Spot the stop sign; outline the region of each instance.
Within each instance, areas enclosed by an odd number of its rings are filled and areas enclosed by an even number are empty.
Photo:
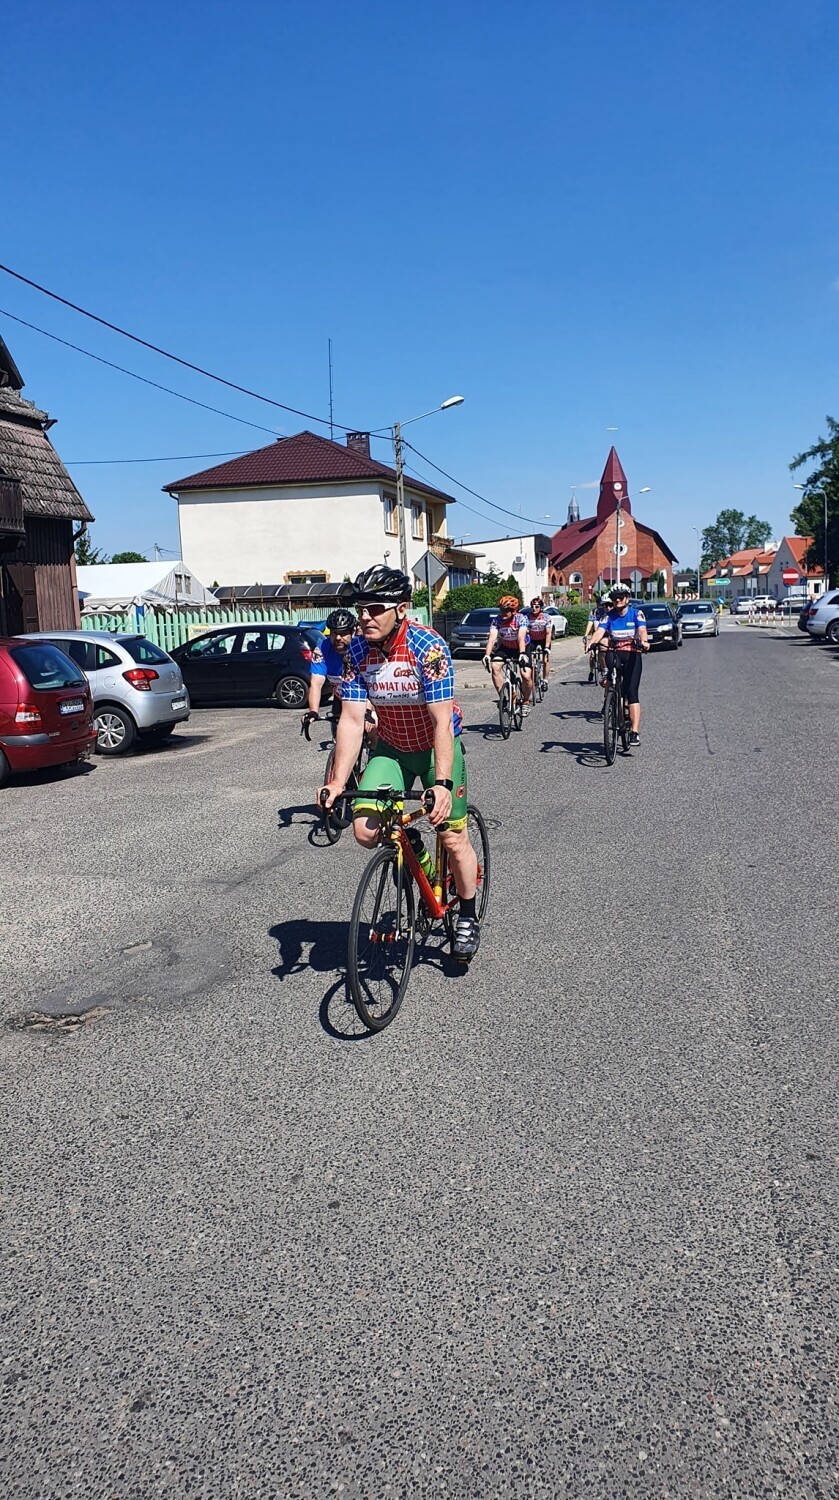
[[[796,568],[790,566],[783,569],[782,574],[782,580],[785,586],[791,586],[799,581],[799,574]]]

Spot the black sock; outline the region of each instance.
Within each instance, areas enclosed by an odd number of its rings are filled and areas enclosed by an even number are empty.
[[[466,898],[460,897],[459,904],[459,914],[465,917],[476,919],[476,895],[471,898]]]

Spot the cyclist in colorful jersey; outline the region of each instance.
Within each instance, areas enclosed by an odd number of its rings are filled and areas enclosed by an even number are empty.
[[[302,716],[303,725],[318,718],[322,694],[327,680],[336,698],[340,700],[347,652],[356,628],[356,619],[353,613],[344,607],[335,610],[327,617],[323,643],[312,651],[307,711]]]
[[[405,574],[379,563],[358,575],[353,589],[363,636],[351,640],[342,688],[342,711],[337,732],[333,780],[325,789],[328,807],[343,791],[361,745],[365,705],[368,699],[378,715],[379,743],[363,774],[355,807],[354,836],[363,847],[373,847],[380,838],[380,821],[375,791],[384,785],[407,791],[417,778],[435,794],[429,822],[441,833],[460,899],[455,930],[454,955],[464,960],[472,959],[481,941],[476,915],[477,856],[468,839],[466,770],[461,739],[462,717],[454,698],[454,671],[447,643],[435,631],[408,620],[412,584]]]
[[[596,647],[601,639],[607,641],[606,658],[607,666],[617,665],[628,705],[630,725],[630,744],[636,746],[640,744],[639,732],[641,715],[639,693],[642,664],[641,654],[650,650],[643,608],[629,603],[630,593],[626,585],[616,584],[611,591],[612,604],[605,621],[591,635],[591,646]]]
[[[532,691],[532,677],[527,618],[519,611],[519,602],[513,595],[500,597],[498,611],[491,624],[483,665],[491,668],[493,685],[496,693],[500,695],[504,680],[504,659],[516,658],[521,668],[523,711],[524,715],[529,714]]]
[[[528,624],[531,652],[534,647],[541,646],[543,653],[543,676],[547,688],[550,668],[550,656],[552,633],[552,623],[549,617],[544,613],[544,602],[540,595],[531,600]]]

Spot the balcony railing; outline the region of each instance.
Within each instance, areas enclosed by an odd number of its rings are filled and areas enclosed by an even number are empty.
[[[0,471],[0,551],[7,552],[14,549],[25,539],[25,529],[22,494],[20,481],[12,476]]]

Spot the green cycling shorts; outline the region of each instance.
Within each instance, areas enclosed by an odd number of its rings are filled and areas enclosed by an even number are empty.
[[[424,789],[433,786],[435,779],[434,751],[426,750],[411,753],[397,750],[380,741],[375,752],[370,758],[359,785],[359,790],[362,794],[375,792],[379,788],[387,786],[403,792],[409,791],[418,777]],[[467,781],[464,751],[460,736],[456,736],[454,743],[452,810],[449,818],[443,826],[456,832],[465,828],[467,820]],[[355,816],[375,816],[381,809],[374,796],[368,802],[363,797],[355,802]]]

